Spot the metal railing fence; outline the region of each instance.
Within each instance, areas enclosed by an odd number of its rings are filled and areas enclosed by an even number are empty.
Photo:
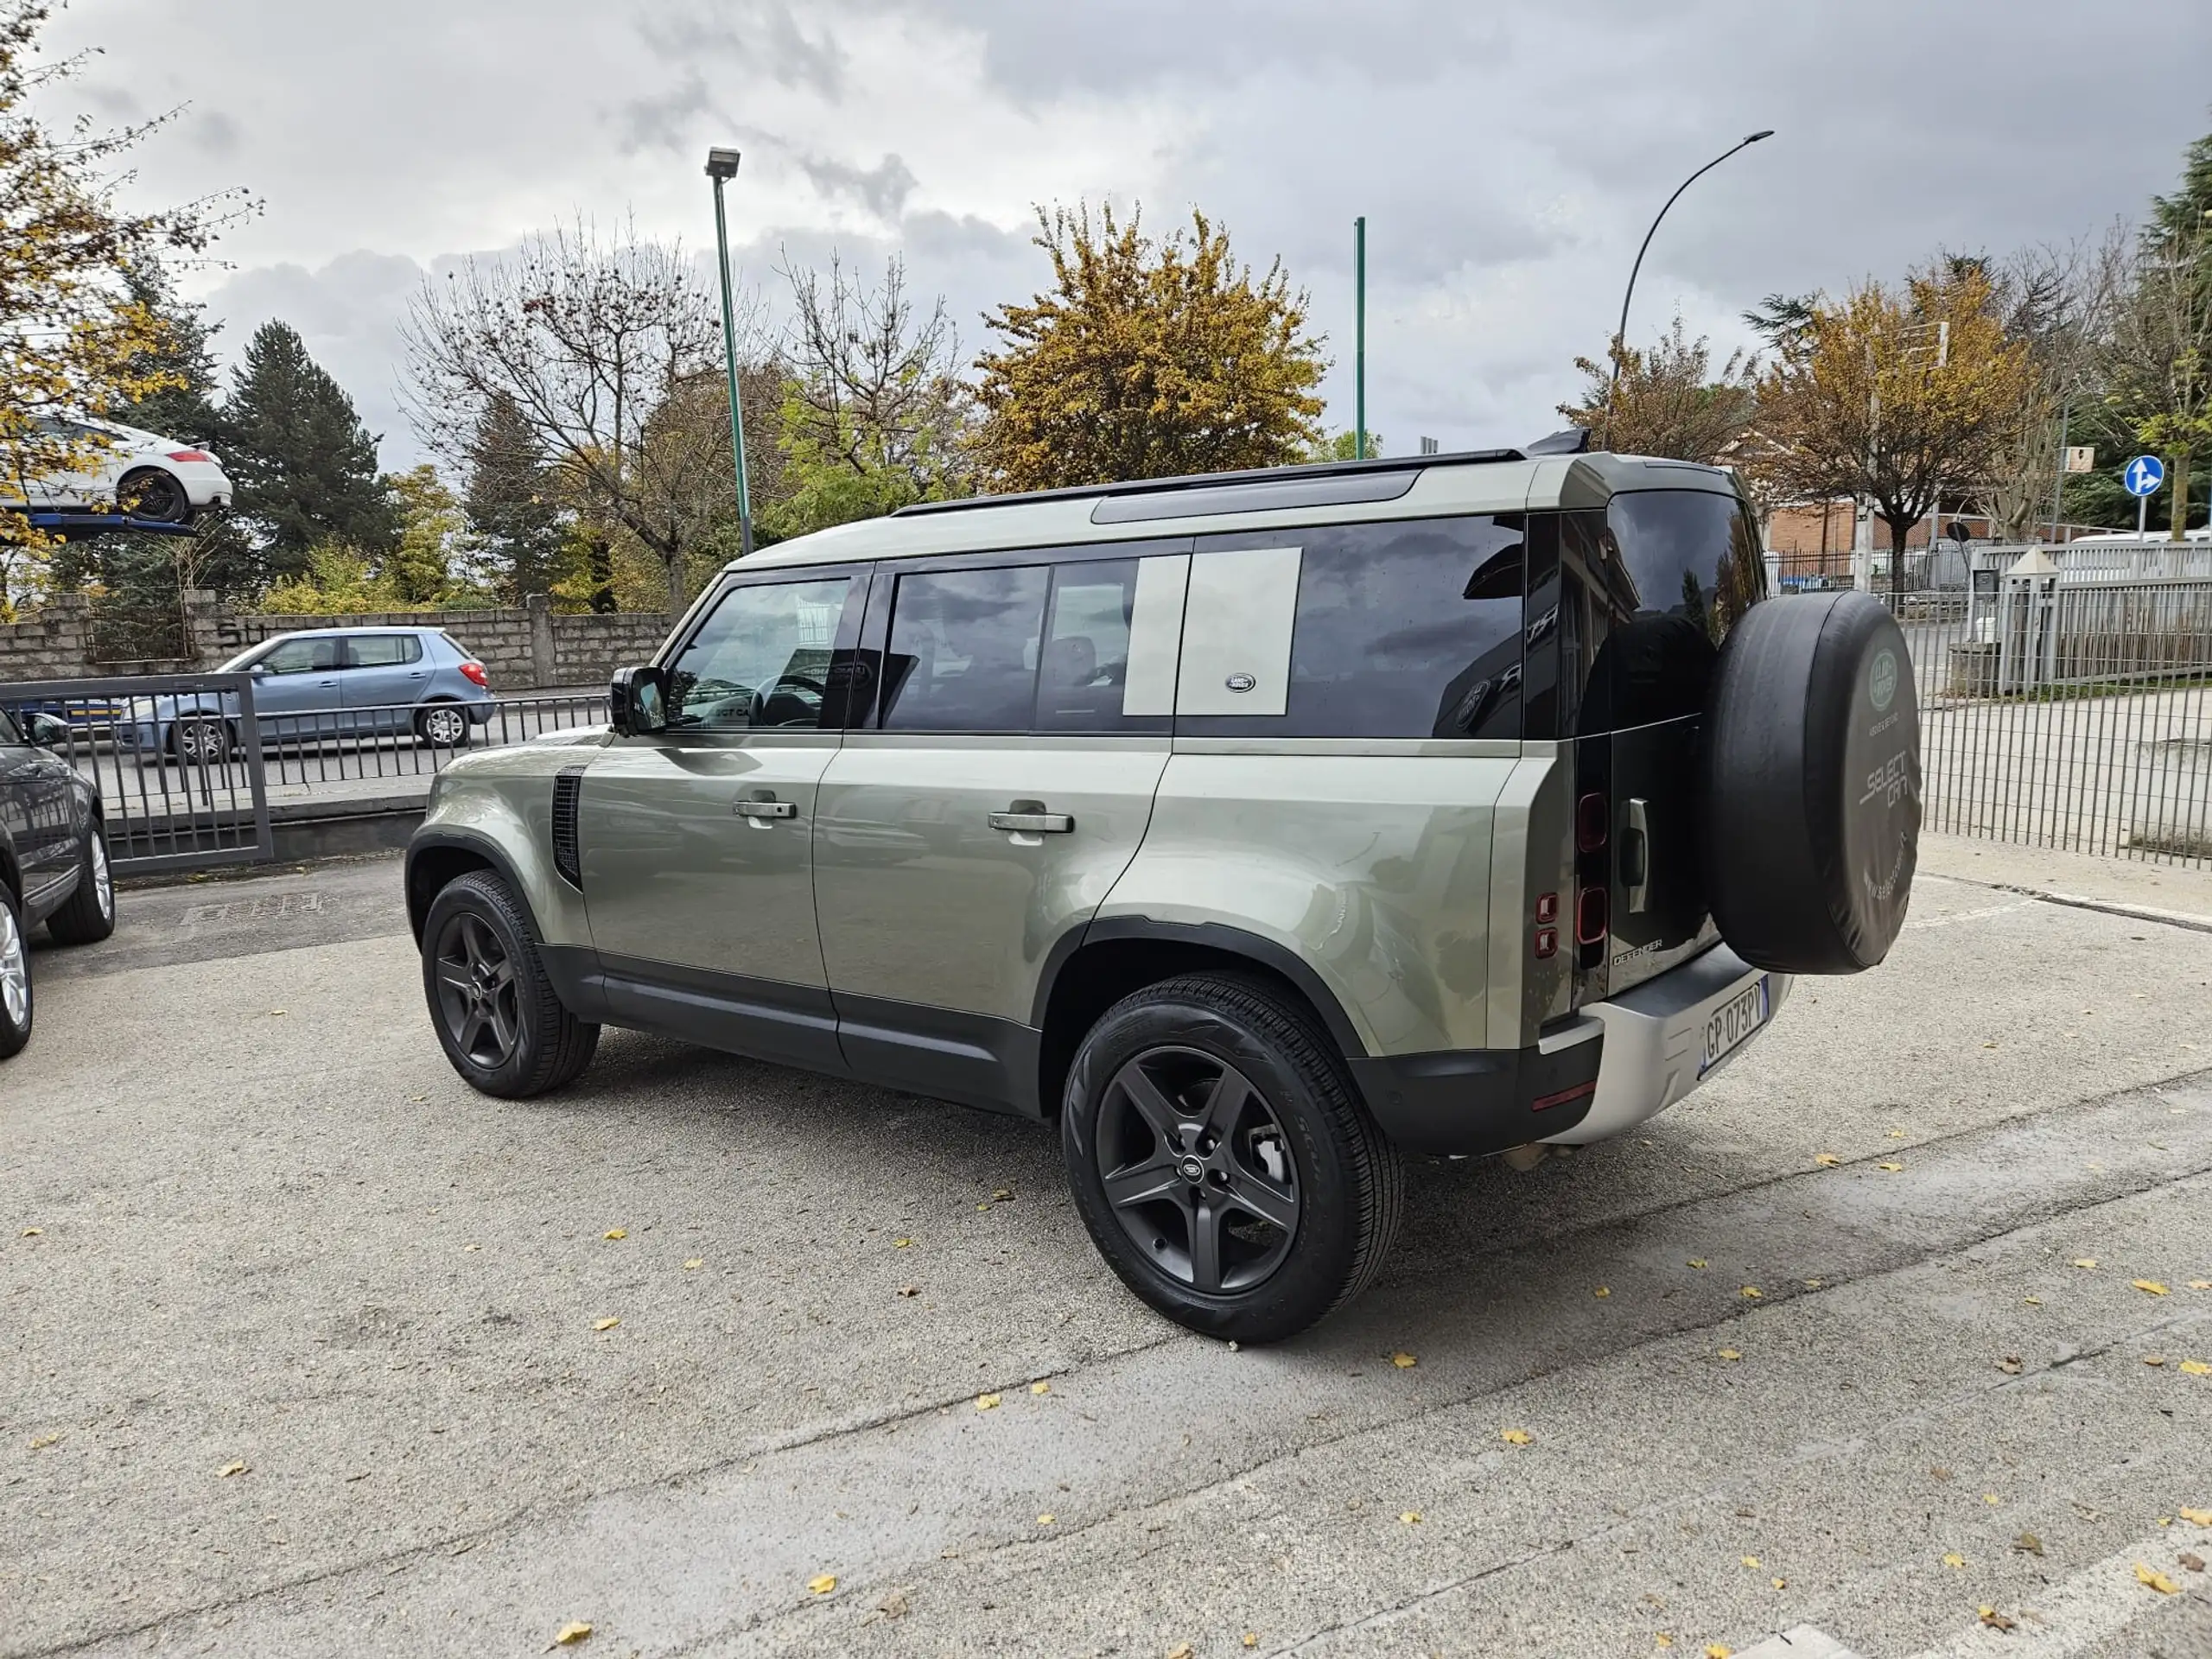
[[[2049,848],[2203,866],[2212,862],[2212,579],[2097,580],[2096,566],[2084,559],[2079,568],[2022,575],[1987,570],[1974,591],[1883,595],[1904,630],[1914,666],[1923,721],[1925,826],[1933,830]]]
[[[201,674],[0,685],[0,704],[19,717],[43,712],[67,728],[51,747],[99,789],[116,871],[126,874],[267,859],[274,855],[270,811],[299,802],[358,802],[365,811],[404,807],[426,798],[430,776],[472,748],[501,747],[565,728],[605,726],[607,696],[597,690],[447,702],[273,712],[255,702],[252,675]]]

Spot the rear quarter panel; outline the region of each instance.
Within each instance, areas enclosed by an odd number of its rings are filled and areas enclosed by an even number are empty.
[[[1297,953],[1333,992],[1370,1055],[1415,1053],[1488,1046],[1491,896],[1496,806],[1517,763],[1518,746],[1452,742],[1291,740],[1278,752],[1243,753],[1181,739],[1164,773],[1144,843],[1099,912],[1099,919],[1132,917],[1185,925],[1216,924],[1259,936]]]

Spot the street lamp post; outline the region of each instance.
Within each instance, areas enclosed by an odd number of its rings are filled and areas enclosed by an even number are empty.
[[[1625,348],[1625,332],[1632,292],[1642,262],[1659,225],[1673,205],[1697,178],[1748,146],[1773,136],[1774,130],[1762,130],[1751,134],[1690,175],[1669,196],[1647,231],[1634,263],[1624,297],[1619,322],[1613,342],[1611,375],[1609,384],[1605,420],[1605,438],[1611,442],[1611,426],[1622,359]]]
[[[1362,215],[1355,219],[1355,323],[1356,342],[1355,382],[1356,385],[1355,410],[1356,419],[1354,454],[1357,461],[1367,459],[1367,435],[1365,419],[1365,219]]]
[[[713,185],[721,313],[741,539],[741,556],[749,556],[754,547],[743,432],[734,335],[734,308],[724,200],[724,186],[738,171],[741,156],[736,149],[713,147],[709,150],[705,170]]]

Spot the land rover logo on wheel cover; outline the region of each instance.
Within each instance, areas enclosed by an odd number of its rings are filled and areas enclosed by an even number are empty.
[[[1237,672],[1229,675],[1224,683],[1230,691],[1238,693],[1248,692],[1255,689],[1257,683],[1255,677],[1248,672]]]
[[[1897,671],[1894,655],[1891,651],[1884,650],[1874,658],[1870,673],[1869,688],[1872,702],[1877,712],[1888,709],[1893,699],[1897,687]]]

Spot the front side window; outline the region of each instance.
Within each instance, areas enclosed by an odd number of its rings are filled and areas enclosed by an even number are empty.
[[[348,642],[350,666],[365,668],[404,665],[418,660],[422,654],[421,642],[416,636],[407,634],[355,636]]]
[[[1518,514],[1363,524],[1203,538],[1193,558],[1192,605],[1216,602],[1202,568],[1211,554],[1253,550],[1270,543],[1294,555],[1262,571],[1269,582],[1294,570],[1296,585],[1283,711],[1279,716],[1224,718],[1212,711],[1234,706],[1243,685],[1230,684],[1224,697],[1185,677],[1176,729],[1183,733],[1325,737],[1516,739],[1521,735],[1524,524]],[[1193,700],[1203,692],[1205,715],[1188,717]],[[1248,614],[1265,612],[1255,594]]]
[[[1013,733],[1028,730],[1035,694],[1051,569],[1044,565],[909,575],[898,578],[883,674],[882,729],[945,733]],[[1071,650],[1063,671],[1071,676],[1081,667]],[[1090,672],[1084,676],[1084,686],[1096,678],[1096,639]]]
[[[335,671],[340,664],[340,641],[335,638],[298,638],[280,641],[258,659],[259,664],[276,675]]]
[[[815,581],[739,587],[724,594],[669,669],[669,726],[714,729],[813,728],[820,727],[839,623],[855,584],[853,577],[842,576]]]

